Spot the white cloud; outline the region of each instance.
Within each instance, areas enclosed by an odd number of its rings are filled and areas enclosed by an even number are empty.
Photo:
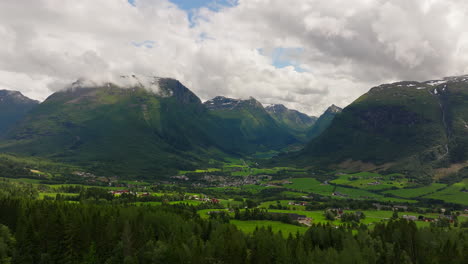
[[[0,4],[0,37],[2,44],[0,51],[0,88],[20,90],[35,99],[43,99],[52,92],[81,77],[102,80],[116,75],[135,73],[178,78],[204,100],[219,95],[242,97],[254,96],[263,103],[283,103],[289,107],[317,115],[333,103],[344,106],[375,85],[389,81],[408,79],[422,80],[468,72],[468,36],[464,27],[468,19],[468,4],[460,0],[334,0],[324,1],[240,0],[235,7],[220,8],[215,11],[205,8],[192,11],[192,22],[188,18],[187,13],[166,0],[137,0],[134,7],[125,0],[34,0],[2,0]],[[294,65],[278,69],[274,65],[274,59],[268,55],[278,48],[301,50],[286,56]]]

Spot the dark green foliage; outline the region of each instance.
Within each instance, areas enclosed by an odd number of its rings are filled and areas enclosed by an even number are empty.
[[[15,246],[15,240],[8,227],[4,225],[0,224],[0,263],[3,264],[7,264],[11,263],[11,259],[13,255]]]
[[[12,263],[250,263],[446,263],[465,263],[468,244],[467,229],[428,228],[417,229],[414,223],[404,220],[392,221],[386,224],[378,224],[370,231],[364,226],[359,227],[357,233],[353,234],[352,230],[345,227],[336,228],[328,225],[314,225],[303,235],[290,236],[286,238],[280,233],[274,233],[268,228],[261,228],[248,235],[241,232],[234,226],[221,221],[221,215],[215,216],[210,220],[201,220],[192,207],[183,205],[154,207],[146,206],[137,207],[112,205],[73,204],[56,201],[21,200],[0,195],[0,252],[1,256],[13,256]]]
[[[22,177],[24,178],[31,177],[34,175],[28,169],[24,168],[23,164],[14,161],[4,157],[0,157],[0,177],[16,178],[20,178]]]
[[[284,222],[282,223],[300,225],[297,221],[297,216],[299,215],[288,213],[271,213],[265,209],[255,208],[253,209],[246,209],[242,211],[235,209],[234,214],[234,219],[239,220],[247,221],[248,220],[266,220]]]
[[[334,221],[336,217],[336,213],[334,211],[330,210],[326,210],[324,214],[326,219],[330,221]]]
[[[348,213],[350,212],[346,212],[341,215],[341,221],[344,222],[352,222],[359,223],[361,219],[365,219],[365,217],[364,213],[360,212]]]

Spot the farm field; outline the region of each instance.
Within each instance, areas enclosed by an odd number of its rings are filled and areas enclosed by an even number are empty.
[[[391,190],[383,192],[384,193],[389,194],[400,197],[407,198],[411,198],[418,197],[432,193],[443,188],[447,186],[446,184],[436,183],[435,183],[430,184],[432,185],[415,188],[407,188],[395,190]]]
[[[315,193],[328,196],[333,192],[334,188],[334,186],[324,184],[313,178],[296,178],[289,180],[293,183],[284,185],[285,188],[296,190],[304,192],[308,192]]]
[[[292,201],[290,200],[279,200],[279,205],[283,206],[284,207],[294,208],[296,210],[304,210],[305,208],[305,206],[301,205],[290,205],[288,204]],[[265,201],[267,202],[262,202],[259,206],[260,208],[264,208],[268,209],[271,206],[276,206],[278,205],[278,201]]]
[[[414,203],[418,201],[405,199],[389,197],[385,197],[381,194],[358,188],[348,188],[341,186],[336,186],[329,184],[324,184],[313,178],[295,178],[290,180],[293,183],[284,185],[285,188],[306,192],[314,193],[339,199],[347,198],[356,199],[372,199],[380,201],[395,202],[410,203]],[[334,192],[336,195],[332,195]]]
[[[331,183],[339,185],[344,185],[356,188],[367,190],[383,190],[393,188],[402,188],[406,187],[410,185],[407,180],[399,174],[381,175],[377,173],[365,172],[359,172],[361,173],[350,174],[346,174],[340,175],[338,179],[332,180]]]
[[[447,202],[460,204],[464,205],[468,205],[468,192],[466,191],[468,187],[468,179],[465,179],[462,181],[454,184],[448,187],[437,192],[433,193],[429,195],[423,196],[423,198],[437,199],[440,200]]]
[[[242,231],[246,233],[253,233],[256,228],[260,228],[262,227],[267,228],[271,227],[272,231],[276,233],[281,232],[285,238],[290,234],[303,233],[307,231],[307,227],[299,226],[288,224],[283,223],[275,221],[259,220],[244,221],[236,220],[231,220],[230,223],[235,225]]]
[[[195,206],[204,203],[203,201],[195,200],[183,200],[181,201],[172,201],[168,203],[171,204],[186,204]]]
[[[235,220],[230,220],[230,222],[236,225],[243,231],[250,233],[257,227],[261,227],[272,226],[273,231],[278,232],[280,229],[283,233],[294,233],[298,231],[301,233],[308,228],[304,227],[299,227],[294,225],[282,223],[277,221],[251,220],[247,221]],[[286,210],[269,209],[268,212],[275,213],[289,213],[303,215],[309,218],[312,218],[312,224],[329,224],[333,226],[338,226],[346,224],[339,219],[332,221],[326,219],[323,211]],[[393,216],[393,211],[373,210],[347,210],[344,212],[353,213],[358,211],[364,213],[365,217],[360,222],[371,227],[376,223],[389,220]],[[434,213],[422,214],[414,212],[398,212],[399,217],[405,215],[418,217],[421,216],[432,218],[438,218],[439,214]],[[224,209],[204,209],[197,212],[203,218],[209,218],[209,211],[221,211]],[[415,224],[419,227],[426,227],[430,226],[430,222],[419,221],[415,221]],[[459,220],[464,221],[468,220],[467,215],[461,215]]]

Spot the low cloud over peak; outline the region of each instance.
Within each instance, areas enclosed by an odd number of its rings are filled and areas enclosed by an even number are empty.
[[[362,0],[350,1],[338,0],[324,1],[312,0],[296,1],[293,6],[288,1],[272,0],[239,0],[234,4],[202,7],[185,10],[167,0],[134,0],[131,5],[127,0],[49,0],[23,1],[8,0],[0,2],[0,37],[3,42],[0,51],[0,88],[18,90],[36,99],[43,99],[53,92],[80,78],[98,79],[135,72],[143,75],[172,77],[178,79],[205,100],[220,95],[241,98],[252,96],[264,104],[279,103],[310,114],[320,114],[331,104],[346,105],[375,85],[396,80],[424,80],[466,73],[468,69],[468,34],[465,28],[468,17],[468,3],[456,0],[382,0],[376,1]]]

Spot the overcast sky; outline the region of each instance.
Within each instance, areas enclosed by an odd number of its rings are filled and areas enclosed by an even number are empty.
[[[0,0],[0,89],[20,90],[27,96],[41,100],[80,77],[101,80],[112,80],[113,76],[133,73],[177,78],[204,100],[220,95],[241,98],[252,96],[265,104],[278,103],[316,116],[332,103],[344,107],[375,85],[396,80],[425,80],[468,73],[468,1],[462,0],[263,0],[172,0],[22,0]]]

